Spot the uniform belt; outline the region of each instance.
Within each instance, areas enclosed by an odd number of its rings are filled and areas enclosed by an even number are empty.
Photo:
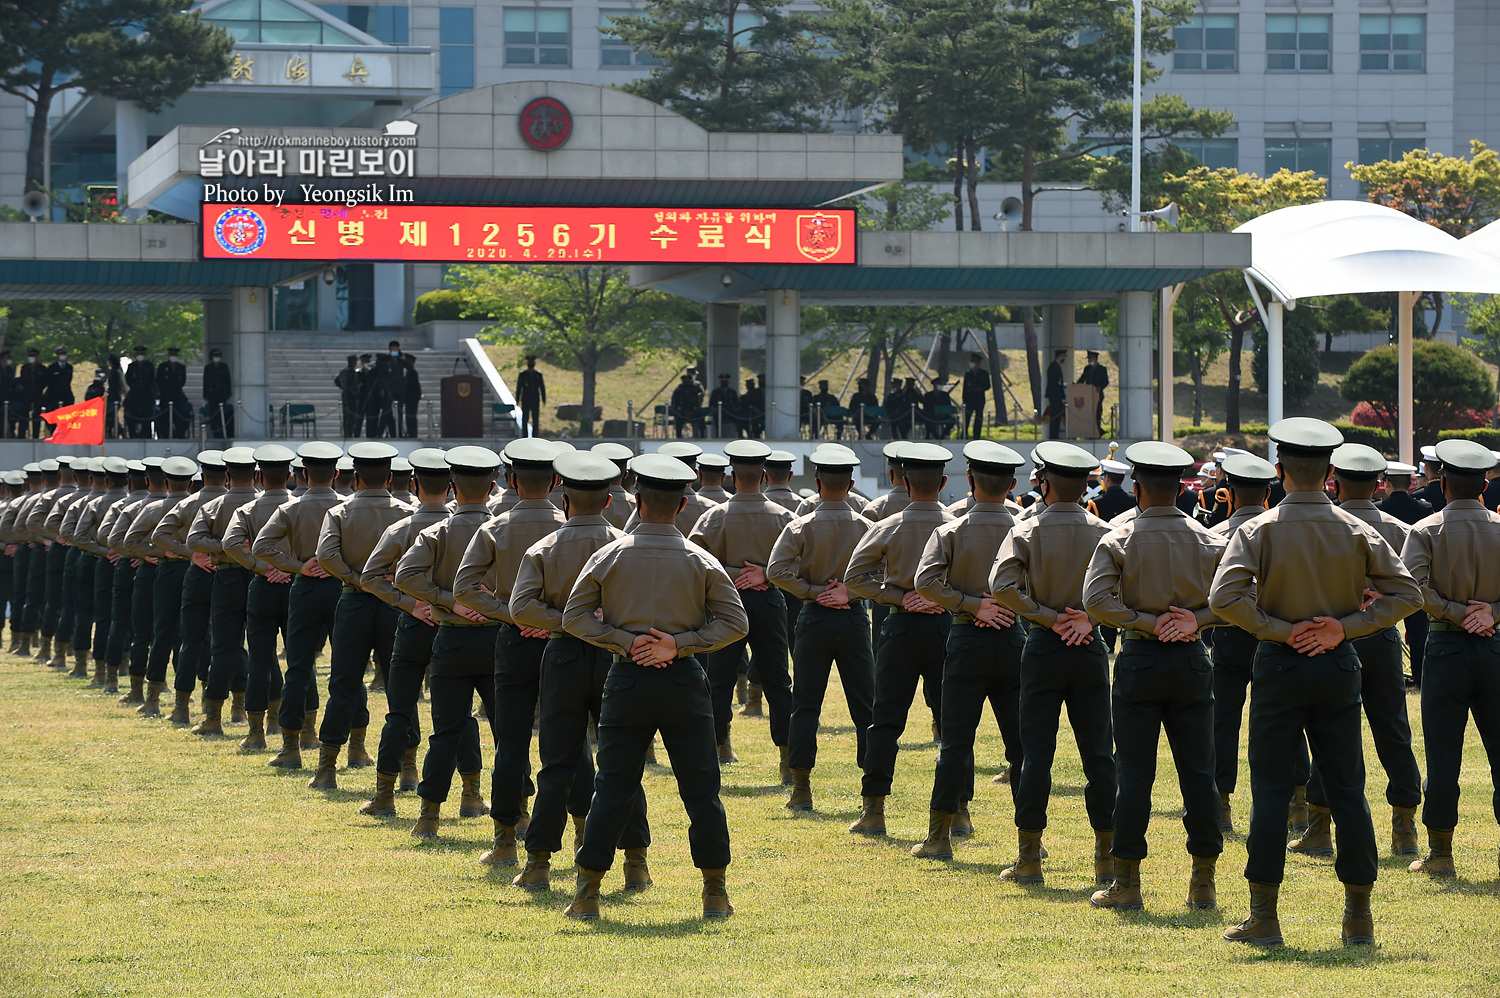
[[[1465,628],[1461,625],[1451,623],[1447,621],[1431,620],[1429,625],[1429,629],[1435,631],[1465,632]]]
[[[620,664],[637,665],[632,658],[615,653],[612,660],[614,664]],[[673,664],[693,657],[692,655],[678,655]],[[647,668],[645,665],[640,667]]]
[[[955,613],[953,616],[953,624],[960,624],[974,625],[976,621],[974,615],[963,613]]]
[[[348,584],[341,584],[341,594],[353,594],[363,591],[358,588]]]
[[[1157,642],[1160,639],[1154,634],[1133,630],[1124,630],[1120,632],[1122,640],[1136,640]]]
[[[911,612],[902,605],[886,605],[887,612],[893,614],[902,614]]]

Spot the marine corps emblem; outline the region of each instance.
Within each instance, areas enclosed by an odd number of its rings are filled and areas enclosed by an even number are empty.
[[[267,231],[265,224],[257,212],[244,208],[237,208],[226,212],[218,219],[214,229],[216,241],[227,252],[237,255],[250,255],[263,246]]]
[[[811,214],[798,214],[797,219],[797,249],[806,257],[816,262],[824,262],[837,254],[841,247],[841,220],[838,216],[818,212]]]
[[[467,398],[471,392],[471,384],[467,381],[460,381],[456,386],[457,395],[461,398]]]

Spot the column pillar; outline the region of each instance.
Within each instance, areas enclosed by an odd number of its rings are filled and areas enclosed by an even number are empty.
[[[115,128],[116,180],[119,202],[122,207],[129,205],[128,217],[139,218],[144,214],[146,205],[135,205],[130,195],[128,184],[128,171],[132,162],[146,152],[147,144],[146,111],[133,101],[117,100],[115,112]]]
[[[1076,309],[1074,305],[1047,305],[1043,311],[1043,336],[1045,340],[1045,347],[1042,364],[1044,370],[1051,361],[1056,350],[1061,349],[1069,352],[1062,364],[1066,382],[1071,384],[1076,374],[1075,359],[1074,355],[1076,330],[1075,323]]]
[[[242,439],[269,439],[273,434],[267,407],[277,401],[271,398],[268,380],[269,354],[269,289],[256,287],[234,287],[229,303],[232,349],[226,350],[225,356],[232,359],[233,397],[240,403],[235,435]]]
[[[792,290],[771,290],[766,293],[766,376],[770,386],[766,389],[767,411],[767,440],[796,440],[800,434],[800,292]]]
[[[1413,311],[1420,296],[1414,292],[1399,292],[1398,298],[1398,458],[1402,463],[1415,464],[1414,444],[1413,331]]]
[[[1120,348],[1119,367],[1119,398],[1120,416],[1117,431],[1119,436],[1131,441],[1153,439],[1152,342],[1153,327],[1151,292],[1123,292],[1119,297],[1118,343]]]
[[[707,385],[717,385],[718,374],[729,373],[731,386],[740,391],[740,304],[709,303],[706,307],[706,351],[705,360]]]

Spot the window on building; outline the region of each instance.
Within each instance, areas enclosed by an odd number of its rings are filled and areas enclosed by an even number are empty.
[[[472,7],[451,7],[445,6],[440,8],[440,76],[441,94],[446,95],[466,91],[474,88],[474,12]]]
[[[600,10],[599,20],[601,43],[601,65],[605,67],[616,67],[655,66],[660,64],[659,59],[648,54],[638,53],[619,37],[611,32],[611,25],[614,18],[637,13],[629,10]]]
[[[403,45],[409,43],[409,8],[405,6],[390,6],[320,4],[319,8],[351,26],[388,44]]]
[[[570,66],[570,10],[561,8],[506,8],[504,13],[505,64],[512,65]]]
[[[1195,15],[1174,29],[1176,47],[1173,54],[1175,70],[1234,72],[1237,68],[1237,15]]]
[[[1399,161],[1407,152],[1425,147],[1425,140],[1420,138],[1402,138],[1398,139],[1360,139],[1358,145],[1358,164],[1367,165],[1387,161]]]
[[[1197,159],[1202,165],[1211,169],[1238,168],[1238,146],[1237,139],[1229,138],[1215,139],[1182,139],[1174,140],[1174,144]]]
[[[1265,172],[1268,176],[1285,169],[1295,172],[1312,171],[1325,178],[1329,177],[1331,172],[1331,141],[1327,139],[1284,139],[1286,140],[1266,140]]]
[[[1327,15],[1274,15],[1266,17],[1267,45],[1267,69],[1275,71],[1327,72],[1330,68],[1331,17]]]
[[[281,0],[236,0],[212,11],[204,20],[224,28],[237,42],[280,44],[299,44],[360,45],[353,37],[324,22],[307,12]]]
[[[367,331],[375,328],[374,310],[375,288],[373,263],[349,263],[335,269],[335,292],[339,330],[350,331]]]
[[[1361,70],[1370,71],[1422,72],[1425,68],[1425,15],[1388,16],[1384,15],[1361,15],[1360,23]]]

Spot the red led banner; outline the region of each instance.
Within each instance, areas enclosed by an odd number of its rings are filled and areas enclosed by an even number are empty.
[[[259,205],[206,203],[202,205],[203,256],[207,259],[233,259],[445,262],[703,264],[855,264],[855,211],[846,209],[743,208],[531,207]]]

